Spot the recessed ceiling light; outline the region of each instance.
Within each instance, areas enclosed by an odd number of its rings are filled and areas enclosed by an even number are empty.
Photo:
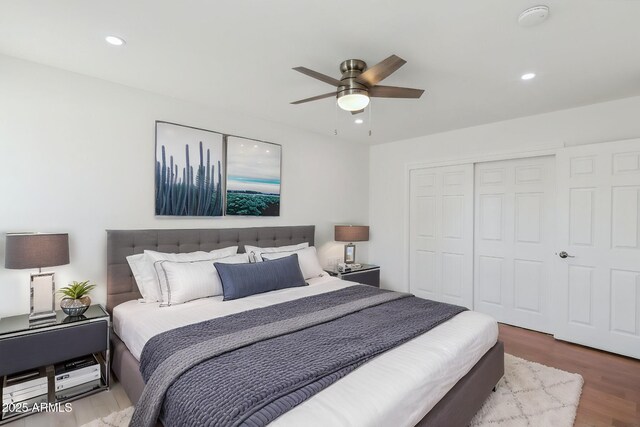
[[[125,44],[125,40],[119,37],[110,35],[110,36],[105,37],[106,42],[112,45],[117,46],[121,46]]]
[[[266,153],[270,153],[270,150],[266,150]]]
[[[530,80],[536,77],[536,74],[534,73],[526,73],[521,76],[522,81],[523,80]]]
[[[360,118],[356,119],[355,119],[354,123],[357,124],[361,124],[365,121],[362,119],[358,119]]]
[[[257,143],[255,146],[254,144],[254,148],[258,148],[258,147]]]

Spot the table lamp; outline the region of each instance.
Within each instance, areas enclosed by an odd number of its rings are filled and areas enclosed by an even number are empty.
[[[32,273],[30,283],[30,308],[29,321],[40,323],[56,319],[54,294],[55,290],[54,272],[43,272],[41,268],[69,264],[69,255],[68,234],[40,233],[8,233],[6,237],[5,268],[10,269],[39,269],[38,273]]]
[[[342,242],[350,242],[344,246],[344,262],[347,264],[351,264],[355,263],[355,246],[352,242],[363,241],[369,241],[369,226],[340,225],[336,225],[334,230],[335,240]]]

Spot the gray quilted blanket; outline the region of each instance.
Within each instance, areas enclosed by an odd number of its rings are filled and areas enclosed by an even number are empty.
[[[165,426],[263,426],[330,385],[372,358],[425,332],[465,310],[461,307],[420,299],[407,294],[385,291],[362,284],[336,291],[270,306],[175,329],[155,336],[144,347],[140,361],[141,370],[146,385],[132,418],[131,426],[153,426],[160,414]]]

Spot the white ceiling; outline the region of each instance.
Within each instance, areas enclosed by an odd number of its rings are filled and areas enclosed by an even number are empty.
[[[0,52],[107,80],[328,135],[338,126],[339,138],[365,143],[380,143],[640,94],[640,0],[549,0],[550,19],[538,27],[524,28],[517,26],[518,13],[539,3],[533,0],[407,0],[401,1],[363,0],[214,0],[17,0],[0,2]],[[427,89],[421,100],[374,99],[372,113],[373,136],[367,136],[368,125],[354,125],[352,115],[336,109],[333,98],[296,106],[288,102],[331,91],[332,87],[291,70],[295,66],[304,66],[338,78],[338,64],[346,58],[360,58],[372,65],[395,53],[409,62],[382,84]],[[106,44],[103,38],[111,33],[127,40],[126,46],[117,48]],[[531,71],[539,76],[528,83],[520,80],[519,75]]]

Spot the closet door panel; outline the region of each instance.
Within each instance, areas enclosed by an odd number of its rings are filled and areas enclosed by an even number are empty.
[[[549,291],[553,268],[554,182],[554,157],[532,158],[475,164],[475,209],[474,276],[474,305],[476,310],[490,314],[501,322],[548,332],[551,328],[549,320]]]
[[[410,177],[410,244],[409,277],[410,291],[420,297],[464,306],[472,309],[473,298],[473,165],[463,165],[462,166],[418,169],[412,171]]]

